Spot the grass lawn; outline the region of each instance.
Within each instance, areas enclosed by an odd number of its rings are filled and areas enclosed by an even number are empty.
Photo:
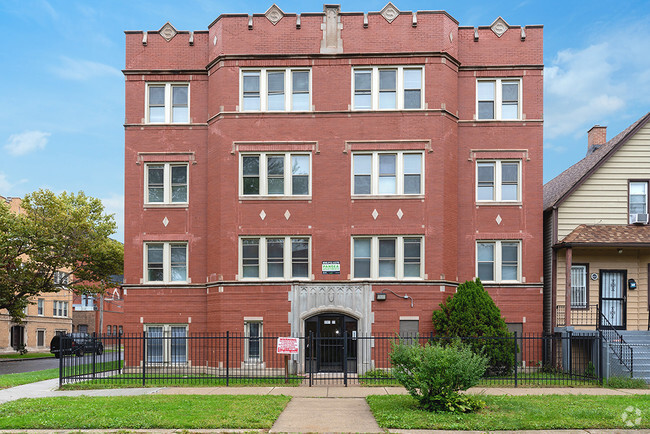
[[[105,379],[84,381],[75,383],[66,384],[61,387],[62,390],[80,390],[103,389],[130,388],[138,388],[143,387],[141,378],[134,377],[133,375],[116,375]],[[218,378],[210,377],[205,377],[186,379],[173,379],[161,380],[148,378],[145,383],[145,387],[219,387],[226,386],[226,380]],[[229,379],[229,386],[269,387],[278,386],[284,386],[295,387],[300,386],[304,379],[289,379],[289,383],[285,383],[285,379]]]
[[[51,379],[58,378],[60,369],[56,368],[52,369],[22,373],[17,373],[0,375],[0,389],[4,389],[30,383]]]
[[[26,359],[50,357],[54,357],[54,354],[49,352],[43,352],[39,353],[37,352],[31,353],[21,354],[17,353],[5,354],[0,355],[0,359],[14,359],[18,360],[22,359]]]
[[[650,395],[612,396],[564,395],[522,396],[479,396],[487,403],[487,407],[479,412],[470,414],[440,413],[432,413],[418,409],[416,401],[411,396],[393,395],[375,395],[366,398],[380,427],[392,429],[482,430],[539,430],[605,428],[632,428],[626,425],[622,416],[628,407],[635,409],[628,419],[637,420],[636,410],[638,407],[642,418],[639,425],[634,425],[633,428],[650,428]]]
[[[269,429],[290,400],[288,396],[253,396],[245,395],[233,396],[215,395],[201,396],[179,395],[148,395],[125,397],[67,397],[24,399],[0,405],[0,429],[141,429]]]

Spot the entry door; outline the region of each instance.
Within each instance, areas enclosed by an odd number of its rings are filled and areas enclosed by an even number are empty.
[[[11,327],[10,333],[11,337],[11,346],[16,350],[21,349],[24,345],[24,327],[16,325]]]
[[[610,326],[616,329],[626,329],[626,271],[616,270],[601,270],[600,287],[600,299],[601,313],[606,317],[610,324],[601,324],[601,327],[605,328]]]
[[[306,357],[306,363],[311,363],[313,372],[343,372],[345,363],[347,363],[347,372],[356,372],[357,348],[357,320],[342,314],[322,314],[305,320],[305,330],[307,338],[312,333],[314,346],[313,352],[307,345]],[[344,360],[345,331],[347,334],[347,360]]]

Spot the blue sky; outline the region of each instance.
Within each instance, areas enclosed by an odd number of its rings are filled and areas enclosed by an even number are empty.
[[[108,211],[116,214],[120,229],[114,238],[122,240],[124,142],[124,80],[120,70],[124,67],[124,30],[157,30],[168,20],[179,30],[204,30],[221,13],[263,13],[273,3],[248,0],[235,3],[218,0],[148,1],[0,0],[0,23],[3,33],[0,43],[1,74],[0,97],[0,196],[20,196],[42,187],[56,191],[80,191],[102,199]],[[511,25],[543,24],[545,28],[545,84],[544,181],[548,181],[586,154],[586,131],[595,124],[608,125],[608,140],[650,110],[650,5],[648,1],[594,1],[590,2],[550,1],[443,1],[397,0],[393,2],[401,11],[445,9],[463,25],[489,25],[500,15]],[[276,4],[285,12],[322,12],[323,1],[280,1]],[[341,1],[342,11],[380,11],[388,1]]]

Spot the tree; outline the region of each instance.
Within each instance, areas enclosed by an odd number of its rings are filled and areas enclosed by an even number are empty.
[[[101,200],[87,196],[82,191],[77,194],[63,192],[59,196],[48,190],[40,190],[27,195],[23,200],[19,214],[12,212],[6,204],[0,202],[0,309],[7,309],[13,320],[19,323],[24,316],[24,309],[29,303],[29,297],[46,292],[58,292],[65,286],[79,293],[94,293],[101,291],[112,275],[123,273],[123,244],[109,238],[115,231],[116,224],[112,215],[106,215]],[[58,271],[64,271],[74,277],[66,285],[54,277]]]
[[[489,373],[496,375],[506,375],[512,372],[515,361],[515,351],[516,345],[498,308],[488,293],[483,287],[479,279],[475,281],[467,281],[459,286],[455,295],[448,297],[440,306],[441,310],[435,310],[432,315],[433,325],[437,336],[473,338],[465,341],[471,346],[474,351],[484,353],[489,359]]]

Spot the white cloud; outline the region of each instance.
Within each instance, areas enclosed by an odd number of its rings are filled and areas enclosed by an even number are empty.
[[[73,59],[65,56],[61,56],[61,63],[57,66],[52,67],[53,72],[61,78],[71,80],[80,81],[84,81],[99,77],[113,76],[116,77],[122,77],[122,74],[120,70],[112,66],[97,62],[80,59]]]
[[[6,197],[13,186],[9,181],[4,173],[0,173],[0,195],[4,196]]]
[[[649,93],[650,89],[650,61],[647,55],[647,42],[650,38],[650,32],[646,22],[628,23],[624,26],[612,26],[612,31],[600,31],[591,45],[581,49],[566,49],[558,52],[555,57],[545,69],[545,138],[554,139],[562,138],[574,140],[585,137],[588,129],[595,124],[607,125],[612,119],[624,116],[625,109],[639,105],[647,109],[650,99]],[[641,112],[632,114],[633,119],[644,113],[642,108]]]
[[[20,156],[39,149],[44,149],[48,141],[48,139],[51,133],[39,131],[27,131],[25,132],[11,135],[7,143],[5,144],[4,149],[8,151],[11,155]]]
[[[106,213],[110,214],[114,214],[114,218],[118,226],[116,234],[111,237],[123,242],[124,220],[124,197],[125,196],[113,193],[109,197],[105,198],[101,198]]]

